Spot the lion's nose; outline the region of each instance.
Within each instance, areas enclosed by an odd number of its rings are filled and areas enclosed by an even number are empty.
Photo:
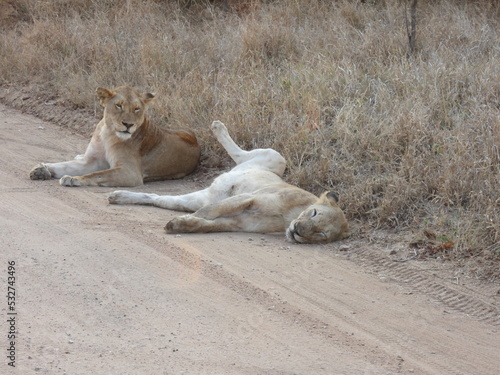
[[[126,128],[127,130],[131,128],[134,124],[132,123],[122,122],[122,123]]]
[[[294,224],[293,229],[295,233],[300,235],[299,232],[299,223],[297,222],[295,223]]]

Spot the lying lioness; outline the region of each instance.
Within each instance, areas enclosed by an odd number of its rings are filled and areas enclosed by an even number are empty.
[[[95,91],[105,109],[103,119],[98,123],[84,155],[80,155],[71,161],[56,163],[42,163],[34,167],[30,173],[30,178],[34,180],[41,179],[60,178],[60,184],[66,186],[138,186],[148,181],[181,178],[193,171],[199,162],[200,148],[194,135],[190,133],[163,129],[149,122],[145,113],[154,96],[149,93],[143,95],[127,85],[111,90],[99,88]]]
[[[180,196],[159,196],[155,194],[137,193],[126,191],[115,191],[108,197],[111,204],[137,204],[150,205],[175,210],[195,212],[172,219],[165,227],[167,233],[220,232],[236,231],[266,233],[286,231],[286,237],[290,242],[311,243],[324,243],[342,239],[348,236],[348,224],[342,211],[337,204],[337,196],[331,192],[325,192],[319,198],[304,190],[286,183],[282,179],[286,164],[285,159],[274,149],[260,149],[245,151],[238,147],[229,135],[225,125],[218,121],[212,123],[212,131],[218,140],[237,164],[232,170],[217,177],[209,187],[203,190]]]

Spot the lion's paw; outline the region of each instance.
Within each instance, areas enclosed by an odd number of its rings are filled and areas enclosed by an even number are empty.
[[[129,203],[129,199],[127,199],[127,197],[130,193],[130,192],[123,190],[118,190],[109,194],[108,199],[109,204],[122,204]]]
[[[193,229],[194,220],[193,216],[188,214],[189,215],[184,215],[176,217],[166,224],[165,229],[166,233],[181,233],[192,232],[194,228]]]
[[[175,219],[173,219],[166,224],[164,228],[166,233],[172,234],[173,233],[177,233],[177,232],[175,228]]]
[[[51,173],[46,165],[42,163],[41,163],[36,166],[30,171],[30,179],[33,180],[44,180],[51,179],[52,177]]]
[[[179,219],[182,217],[177,217],[168,222],[164,228],[166,232],[167,233],[177,233],[181,232],[182,222],[183,221]]]
[[[227,131],[227,129],[225,125],[220,121],[216,120],[217,121],[213,121],[211,125],[211,129],[214,134],[219,134],[222,132]]]
[[[67,176],[63,176],[59,181],[60,185],[65,186],[71,187],[82,186],[82,182],[75,177],[69,176],[65,175]]]

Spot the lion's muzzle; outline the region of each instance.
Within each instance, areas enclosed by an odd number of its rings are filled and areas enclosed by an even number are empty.
[[[289,242],[294,242],[299,243],[300,241],[296,238],[300,238],[300,234],[298,233],[297,226],[298,223],[296,222],[292,222],[286,231],[286,237]]]

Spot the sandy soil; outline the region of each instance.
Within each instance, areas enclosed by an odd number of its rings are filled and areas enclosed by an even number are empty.
[[[5,294],[8,288],[8,261],[15,261],[15,315],[9,315],[7,298],[2,298],[1,307],[2,352],[0,370],[4,374],[359,374],[497,374],[500,367],[500,346],[497,285],[477,285],[470,280],[455,279],[437,263],[415,262],[395,262],[390,256],[391,246],[354,238],[338,243],[322,246],[288,244],[282,235],[222,234],[173,236],[164,234],[163,225],[178,213],[156,208],[108,205],[106,197],[111,188],[64,188],[55,181],[30,181],[27,175],[31,167],[41,161],[63,161],[84,151],[87,139],[59,127],[0,105],[0,264],[0,281]],[[185,180],[153,183],[133,190],[179,194],[199,188],[200,183],[191,177]],[[15,368],[9,367],[8,319],[15,316]]]

